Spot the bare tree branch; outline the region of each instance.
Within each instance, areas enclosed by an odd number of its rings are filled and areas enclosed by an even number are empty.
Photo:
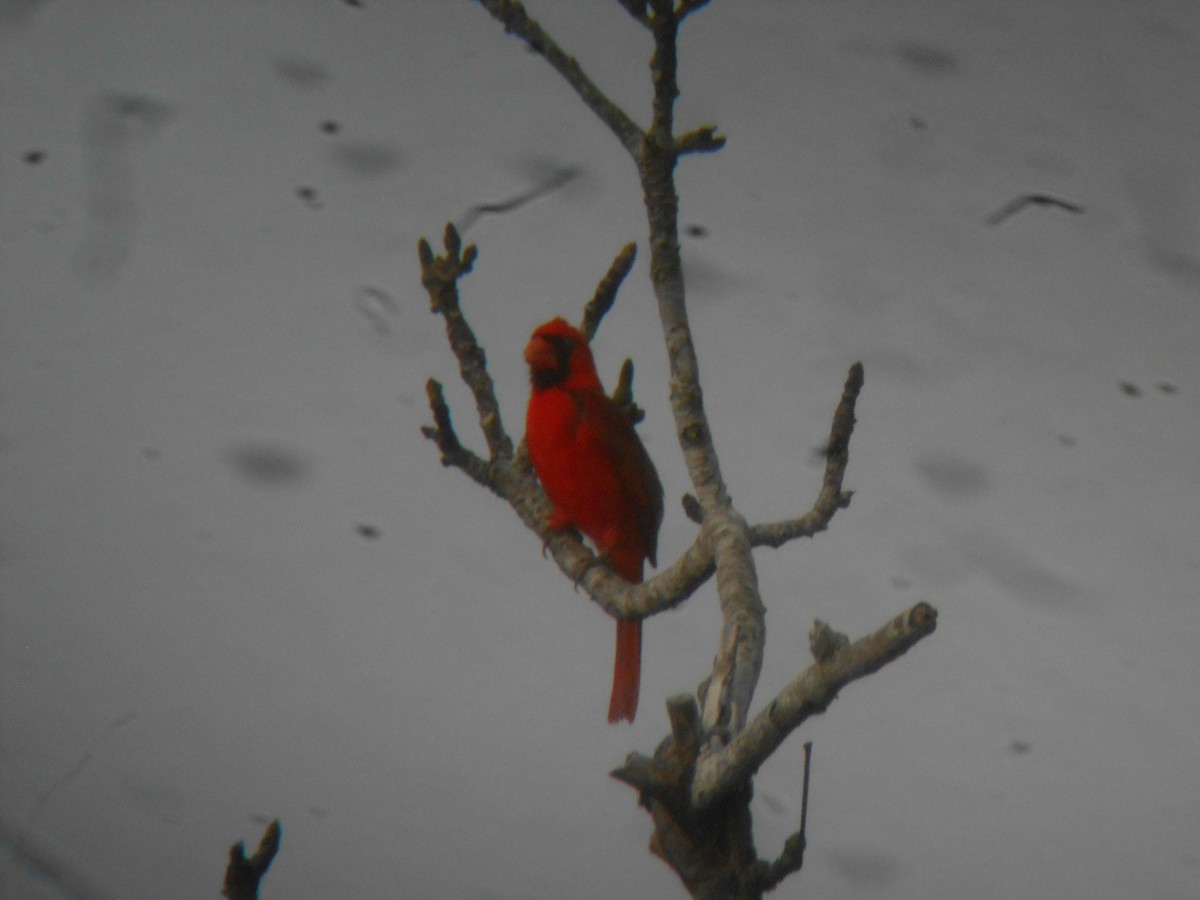
[[[792,729],[810,715],[824,710],[842,686],[889,663],[936,628],[936,612],[926,604],[919,604],[874,633],[853,644],[823,623],[815,623],[810,641],[818,661],[791,684],[722,749],[717,741],[720,734],[697,729],[698,708],[692,695],[675,696],[667,702],[671,733],[650,757],[634,752],[610,775],[638,790],[641,803],[656,823],[650,850],[674,868],[694,898],[759,898],[802,865],[806,842],[806,801],[799,831],[788,838],[781,854],[773,863],[757,860],[751,837],[750,805],[753,773]],[[807,795],[807,748],[806,744],[805,799]]]
[[[645,411],[635,403],[632,393],[634,370],[632,360],[627,358],[623,363],[612,396],[616,404],[623,409],[634,424],[640,423],[645,417]]]
[[[604,94],[586,74],[575,58],[566,54],[535,20],[528,16],[523,4],[517,0],[478,0],[490,14],[504,25],[505,31],[521,38],[529,47],[542,56],[562,75],[583,101],[616,135],[628,152],[636,156],[644,137],[642,131],[630,117]]]
[[[706,728],[728,725],[736,730],[744,722],[762,664],[764,610],[759,594],[747,522],[732,506],[721,473],[703,404],[698,364],[688,322],[678,238],[678,197],[672,176],[680,151],[672,132],[674,103],[679,93],[676,75],[678,26],[682,19],[702,3],[683,3],[677,11],[672,0],[651,0],[650,24],[655,38],[651,69],[654,93],[652,122],[636,156],[650,228],[651,277],[663,327],[670,370],[670,398],[678,438],[704,520],[704,529],[717,561],[716,577],[724,624],[704,713]],[[715,144],[715,129],[705,129],[691,135],[683,146],[691,152],[704,143]]]
[[[488,463],[466,448],[462,446],[454,430],[448,406],[445,402],[442,385],[434,379],[429,379],[426,385],[427,395],[435,423],[434,427],[422,426],[422,435],[435,442],[441,452],[442,465],[459,468],[476,482],[490,489],[494,489],[492,473]]]
[[[693,544],[671,565],[639,585],[628,586],[604,567],[592,567],[580,583],[600,606],[614,616],[649,616],[679,605],[712,576],[715,570],[715,557],[706,532],[702,530]],[[826,452],[826,465],[822,488],[812,509],[800,517],[774,523],[753,525],[748,528],[752,545],[778,547],[796,538],[814,536],[826,529],[837,510],[848,506],[854,492],[841,489],[848,460],[848,447],[855,423],[855,405],[864,380],[861,363],[855,363],[850,369],[841,399],[834,414]],[[567,574],[589,561],[589,555],[576,540],[566,549],[560,565]],[[703,524],[703,512],[695,498],[688,494],[683,500],[689,519]],[[577,547],[583,552],[579,558],[572,551]],[[618,583],[622,586],[614,591],[613,583]]]
[[[431,311],[441,315],[445,322],[448,340],[459,363],[461,376],[474,395],[483,432],[493,461],[512,458],[513,444],[504,429],[491,377],[487,370],[486,355],[462,313],[459,303],[457,284],[459,279],[470,272],[477,255],[476,245],[469,245],[463,250],[460,237],[453,223],[447,223],[444,235],[445,254],[435,255],[427,241],[421,238],[418,247],[423,283],[431,299]]]
[[[581,330],[589,342],[594,338],[600,323],[614,303],[619,289],[632,267],[636,258],[637,248],[636,243],[630,242],[625,245],[617,255],[606,274],[599,282],[592,298],[585,307]]]
[[[723,148],[727,139],[722,135],[716,134],[716,126],[704,126],[678,137],[675,141],[674,149],[677,156],[691,153],[714,152]]]
[[[677,68],[677,32],[683,17],[674,9],[674,0],[649,0],[652,9],[651,24],[655,47],[651,62],[652,79],[654,92],[652,104],[652,121],[647,133],[648,140],[657,148],[671,151],[673,165],[674,159],[673,118],[675,101],[679,94],[676,76]]]
[[[851,366],[840,401],[834,415],[830,436],[825,448],[826,462],[822,488],[812,509],[802,516],[780,522],[751,526],[751,543],[756,546],[763,545],[777,547],[798,537],[810,537],[826,529],[837,510],[849,506],[853,492],[841,489],[849,457],[849,443],[855,424],[855,406],[864,381],[863,365],[857,361]]]
[[[937,628],[937,610],[922,601],[878,630],[852,644],[820,622],[816,623],[811,637],[816,661],[767,704],[725,748],[699,760],[692,789],[692,801],[697,808],[706,808],[746,782],[791,732],[811,715],[823,712],[846,684],[870,674],[897,658]]]
[[[843,393],[834,415],[827,447],[827,461],[822,489],[812,509],[802,516],[776,523],[752,525],[749,529],[752,545],[778,547],[795,538],[812,536],[824,530],[838,509],[848,506],[853,492],[841,490],[841,485],[848,462],[848,446],[855,422],[855,406],[863,381],[862,365],[857,363],[851,367]],[[715,559],[710,542],[702,530],[693,544],[669,567],[618,596],[613,596],[610,580],[602,567],[591,570],[580,583],[609,614],[647,616],[673,607],[684,601],[711,577],[715,569]],[[689,517],[698,524],[703,524],[703,512],[694,496],[688,495],[684,497],[684,507]]]
[[[245,855],[244,843],[239,841],[230,848],[230,859],[226,872],[222,893],[229,900],[257,900],[261,880],[270,866],[280,846],[281,828],[279,820],[275,819],[267,827],[255,853],[249,859]]]
[[[780,856],[772,863],[760,862],[756,882],[756,888],[761,891],[772,891],[783,879],[802,868],[806,843],[806,839],[803,831],[798,831],[787,838]]]

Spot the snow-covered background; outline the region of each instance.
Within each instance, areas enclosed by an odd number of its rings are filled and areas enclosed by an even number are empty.
[[[621,244],[645,236],[637,179],[622,149],[551,70],[466,0],[172,0],[3,0],[0,14],[0,894],[7,898],[216,897],[229,845],[281,817],[284,840],[263,897],[680,898],[678,879],[646,850],[650,821],[608,770],[666,733],[661,700],[701,681],[720,623],[711,589],[648,623],[641,713],[633,728],[606,725],[612,623],[566,582],[502,503],[445,468],[421,433],[426,377],[445,382],[462,436],[480,446],[468,396],[419,284],[415,242],[479,207],[550,188],[506,212],[470,216],[481,259],[463,286],[465,308],[487,349],[510,431],[519,438],[527,383],[520,353],[531,328],[556,313],[575,318]],[[799,821],[801,741],[815,740],[807,864],[778,897],[1193,898],[1200,880],[1200,92],[1200,7],[1192,0],[716,1],[684,26],[680,129],[715,121],[730,140],[721,154],[686,159],[679,174],[691,312],[715,434],[733,496],[752,521],[803,512],[820,486],[819,448],[849,363],[862,358],[867,374],[847,481],[857,497],[820,538],[759,555],[770,632],[760,702],[807,665],[806,632],[815,616],[856,637],[922,598],[940,608],[939,632],[802,729],[759,775],[754,809],[760,852],[772,856]],[[595,345],[608,381],[626,354],[636,359],[644,438],[674,499],[689,489],[673,438],[644,251]],[[534,2],[531,9],[619,103],[646,120],[648,37],[614,2]],[[694,529],[670,501],[659,554],[670,561]],[[989,225],[1010,200],[1033,192],[1076,206],[1030,205]]]

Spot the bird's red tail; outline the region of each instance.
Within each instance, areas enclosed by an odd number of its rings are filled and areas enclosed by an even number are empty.
[[[640,620],[618,620],[613,684],[607,721],[613,723],[623,719],[633,722],[636,713],[639,695],[642,634],[642,624]]]

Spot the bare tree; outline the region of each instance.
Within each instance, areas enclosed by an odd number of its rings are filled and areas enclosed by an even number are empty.
[[[434,421],[423,433],[437,444],[444,465],[456,467],[509,503],[525,525],[538,534],[564,574],[576,581],[598,605],[615,618],[647,617],[678,605],[714,576],[724,621],[712,669],[696,695],[679,695],[666,700],[671,733],[650,757],[634,752],[611,775],[636,788],[655,825],[650,849],[675,869],[692,895],[701,898],[757,898],[802,866],[805,843],[803,823],[773,863],[757,859],[749,810],[753,775],[789,734],[812,714],[823,712],[845,684],[878,670],[935,630],[938,612],[925,602],[904,611],[870,635],[853,642],[818,620],[809,635],[814,662],[752,718],[749,711],[764,657],[765,620],[752,551],[755,546],[775,546],[825,530],[836,512],[850,504],[852,492],[842,487],[863,373],[861,363],[852,364],[831,424],[822,488],[810,510],[785,521],[751,525],[730,500],[711,438],[688,320],[678,236],[675,167],[683,156],[720,150],[726,140],[712,125],[675,135],[676,41],[679,26],[709,0],[619,0],[621,6],[652,35],[652,118],[643,128],[614,103],[516,0],[479,0],[501,25],[551,64],[618,139],[634,161],[644,194],[649,226],[650,270],[669,360],[670,401],[677,437],[695,493],[683,499],[684,512],[699,526],[694,541],[676,561],[642,584],[630,584],[600,564],[573,533],[546,530],[550,504],[534,475],[523,447],[517,448],[504,427],[484,354],[459,305],[458,280],[473,268],[476,247],[463,247],[455,226],[447,226],[439,255],[423,239],[418,246],[423,280],[434,312],[441,315],[464,381],[472,392],[488,451],[486,459],[464,446],[456,435],[440,384],[431,379],[426,386]],[[623,247],[584,311],[585,332],[592,337],[633,263],[633,244]],[[632,371],[627,363],[617,392],[628,393]]]

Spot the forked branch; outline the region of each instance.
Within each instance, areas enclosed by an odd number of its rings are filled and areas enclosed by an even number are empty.
[[[824,712],[841,688],[853,681],[871,674],[897,658],[937,628],[937,610],[922,601],[879,629],[853,643],[821,622],[816,622],[809,638],[815,662],[772,699],[725,748],[699,760],[692,789],[692,800],[697,809],[709,807],[750,779],[758,769],[792,731],[813,714]]]

